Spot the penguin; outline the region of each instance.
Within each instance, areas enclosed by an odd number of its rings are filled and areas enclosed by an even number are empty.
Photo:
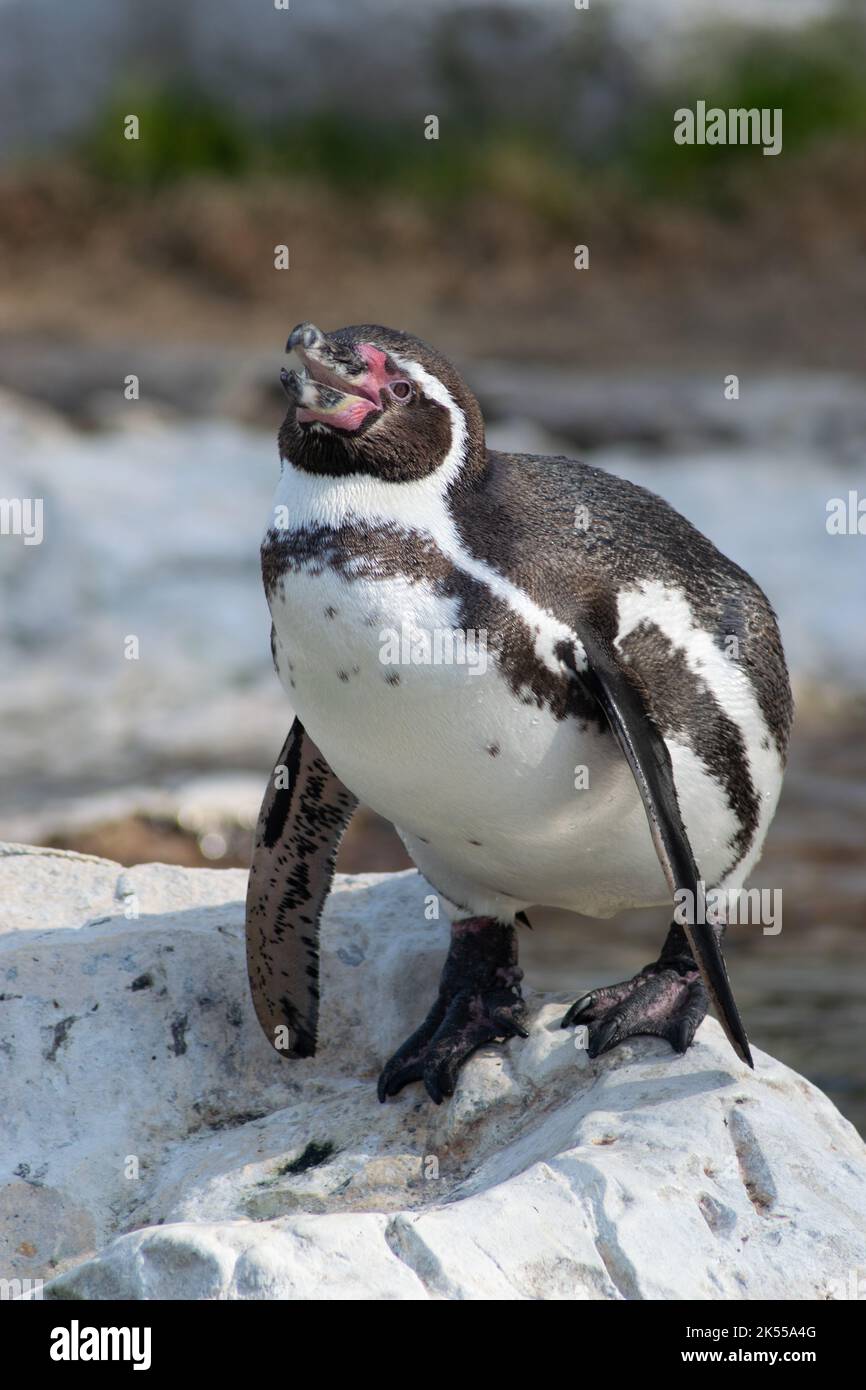
[[[631,979],[593,990],[572,1004],[561,1024],[583,1026],[592,1059],[635,1035],[657,1035],[683,1054],[712,1003],[737,1057],[754,1065],[720,950],[725,914],[700,911],[710,895],[729,903],[759,857],[782,785],[792,714],[790,685],[775,613],[757,584],[666,502],[640,486],[573,459],[488,450],[480,404],[449,361],[410,333],[367,324],[325,333],[304,322],[288,337],[301,369],[280,372],[289,407],[279,434],[281,473],[261,550],[274,664],[296,716],[267,787],[255,835],[246,911],[247,968],[257,1017],[272,1045],[286,1057],[310,1057],[318,1043],[318,929],[341,837],[359,800],[393,822],[413,862],[438,895],[451,921],[450,947],[428,1016],[385,1064],[377,1088],[382,1102],[419,1080],[437,1105],[453,1093],[460,1067],[480,1045],[528,1036],[516,934],[533,906],[558,907],[599,918],[636,906],[676,907],[658,957]]]

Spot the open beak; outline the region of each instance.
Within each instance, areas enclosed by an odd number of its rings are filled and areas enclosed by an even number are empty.
[[[333,342],[312,324],[304,323],[295,328],[287,340],[286,351],[297,353],[303,365],[301,372],[282,370],[281,379],[286,394],[296,405],[296,418],[300,424],[314,423],[349,432],[355,432],[369,416],[382,411],[380,392],[385,380],[383,373],[384,355],[369,345],[363,345],[358,349]]]

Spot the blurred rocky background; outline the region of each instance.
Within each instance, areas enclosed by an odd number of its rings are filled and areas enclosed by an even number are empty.
[[[827,502],[866,494],[866,24],[862,4],[607,0],[506,2],[292,0],[284,11],[269,0],[77,0],[0,0],[0,497],[44,499],[43,543],[1,534],[0,835],[136,861],[244,866],[262,786],[291,718],[272,670],[257,551],[276,477],[282,347],[294,323],[385,322],[425,336],[458,362],[482,400],[494,445],[576,454],[658,490],[759,579],[779,612],[795,683],[799,719],[784,798],[754,885],[783,889],[784,924],[778,937],[742,927],[728,949],[734,983],[755,1042],[802,1070],[866,1126],[863,914],[866,894],[866,536],[827,533]],[[548,919],[523,941],[524,965],[539,988],[575,989],[625,975],[654,956],[664,925],[657,914],[632,914],[607,924]],[[674,144],[673,110],[700,100],[716,106],[783,109],[783,152],[773,158],[752,147]],[[344,870],[403,868],[406,859],[389,825],[362,810],[340,855]],[[289,270],[275,269],[274,246],[289,247]],[[140,378],[140,399],[124,399],[127,375]],[[739,376],[739,400],[725,399],[724,378]],[[139,140],[123,138],[127,115],[139,117]],[[575,246],[589,247],[589,268],[575,269]],[[424,139],[429,115],[439,118],[439,140]],[[125,659],[127,637],[139,638],[138,660]]]

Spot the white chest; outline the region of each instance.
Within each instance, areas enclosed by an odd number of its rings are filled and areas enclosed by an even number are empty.
[[[270,591],[277,666],[294,710],[341,780],[364,802],[397,825],[421,871],[453,901],[494,913],[505,900],[565,906],[601,916],[632,905],[667,901],[667,891],[631,772],[611,735],[570,716],[561,718],[520,688],[498,658],[497,634],[461,629],[462,610],[453,585],[359,545],[295,546],[290,532],[290,553]],[[292,496],[289,510],[301,534],[338,533],[351,503],[375,525],[407,526],[435,543],[438,554],[524,618],[538,660],[565,680],[552,655],[566,628],[477,561],[461,554],[441,508],[402,501],[408,516],[376,516],[375,506],[333,486],[318,497],[302,479],[308,495]],[[691,749],[668,740],[684,815],[695,831],[695,848],[709,878],[724,862],[737,823],[723,796]],[[443,639],[456,633],[464,640],[456,649]],[[291,477],[282,488],[298,487]]]
[[[364,802],[399,827],[418,865],[447,896],[494,910],[503,899],[576,904],[581,892],[590,908],[604,912],[624,897],[665,892],[632,776],[611,739],[592,727],[584,733],[573,718],[560,719],[515,692],[480,632],[455,651],[435,644],[437,634],[452,634],[458,618],[456,601],[439,596],[429,585],[400,578],[350,579],[314,564],[286,575],[271,597],[278,668],[295,711],[342,781]],[[639,851],[624,858],[620,846],[631,838]]]

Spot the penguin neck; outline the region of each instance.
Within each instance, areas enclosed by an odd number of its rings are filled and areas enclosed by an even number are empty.
[[[489,464],[480,409],[472,396],[468,410],[465,403],[458,404],[441,386],[441,402],[449,412],[451,427],[449,447],[438,465],[422,477],[391,482],[364,471],[340,476],[311,473],[285,461],[273,505],[286,509],[292,530],[308,530],[324,526],[335,530],[347,525],[391,525],[404,529],[440,533],[451,505],[481,485]]]
[[[442,464],[421,478],[404,481],[385,481],[365,472],[340,476],[309,473],[285,461],[274,498],[274,510],[288,519],[289,528],[294,531],[309,530],[325,527],[335,530],[354,525],[394,526],[405,530],[440,531],[444,517],[449,516],[449,503],[480,485],[487,468],[487,451],[466,453],[462,443],[458,453],[454,440]]]

